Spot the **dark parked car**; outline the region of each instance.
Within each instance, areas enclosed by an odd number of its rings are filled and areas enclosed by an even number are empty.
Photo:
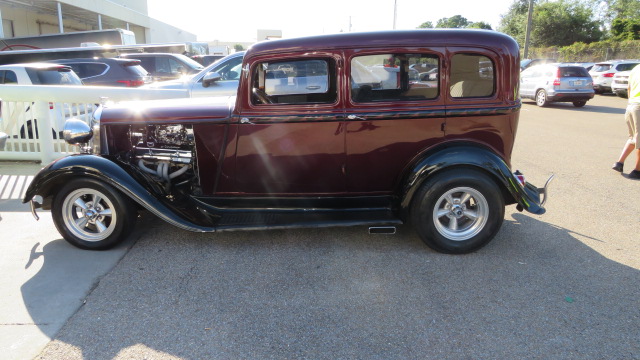
[[[124,54],[120,55],[121,58],[130,59],[137,59],[142,62],[142,66],[152,77],[154,81],[160,81],[176,79],[186,75],[196,74],[204,68],[201,64],[184,55],[179,54],[161,53],[135,53],[133,54]]]
[[[191,56],[191,58],[205,67],[225,57],[224,55],[193,55],[195,56]]]
[[[85,85],[115,86],[124,87],[137,87],[151,82],[151,78],[148,73],[141,65],[141,61],[129,59],[107,58],[80,58],[76,59],[64,59],[47,61],[50,62],[70,66],[74,71],[82,80]]]
[[[69,121],[64,131],[67,142],[82,144],[83,154],[63,158],[41,169],[27,190],[23,201],[31,202],[34,215],[37,208],[51,209],[54,222],[65,240],[85,249],[107,249],[121,242],[134,226],[138,208],[147,210],[179,228],[200,232],[253,229],[367,225],[372,232],[393,232],[398,225],[410,222],[427,245],[440,252],[465,253],[479,249],[490,241],[502,226],[505,205],[514,204],[519,209],[542,215],[547,185],[542,190],[527,182],[521,172],[509,169],[521,104],[517,90],[519,78],[519,46],[510,36],[488,30],[418,30],[368,33],[349,33],[255,43],[245,54],[237,96],[116,105],[97,109],[93,128],[80,121]],[[432,85],[410,80],[410,64],[438,63],[441,73]]]

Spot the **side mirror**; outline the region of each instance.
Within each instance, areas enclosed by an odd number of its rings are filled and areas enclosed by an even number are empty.
[[[207,74],[203,77],[202,83],[203,87],[207,88],[208,87],[214,82],[221,80],[221,75],[217,72],[211,72]]]

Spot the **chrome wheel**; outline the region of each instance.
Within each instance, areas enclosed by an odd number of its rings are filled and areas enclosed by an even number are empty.
[[[536,95],[536,104],[541,107],[544,107],[547,103],[547,99],[546,92],[543,90],[539,90]]]
[[[103,240],[109,237],[115,230],[117,223],[117,214],[113,203],[106,195],[97,190],[89,188],[80,188],[69,193],[65,198],[62,205],[62,219],[67,229],[75,236],[81,240],[91,242],[95,242]]]
[[[472,188],[466,187],[458,187],[450,190],[445,193],[435,202],[433,214],[433,222],[438,233],[449,240],[458,241],[468,240],[478,234],[486,225],[489,215],[489,207],[486,199],[480,192]]]

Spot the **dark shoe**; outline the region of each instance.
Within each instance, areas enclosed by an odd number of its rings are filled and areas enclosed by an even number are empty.
[[[640,170],[634,170],[629,173],[628,178],[633,179],[640,179]]]
[[[623,172],[623,163],[619,162],[616,162],[612,167],[612,169],[618,172]]]

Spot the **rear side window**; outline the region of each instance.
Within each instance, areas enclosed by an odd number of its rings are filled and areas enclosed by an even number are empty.
[[[42,85],[82,85],[82,82],[78,76],[68,67],[66,68],[38,69],[28,68],[26,70],[33,84]]]
[[[588,71],[583,67],[560,67],[559,69],[560,73],[560,77],[589,77]]]
[[[255,95],[261,93],[268,98],[261,100],[259,96],[254,96],[253,102],[257,104],[266,102],[295,104],[306,103],[333,103],[337,98],[335,67],[333,60],[319,59],[306,59],[304,60],[297,60],[263,63],[258,65],[253,86]]]
[[[602,72],[611,69],[612,65],[610,64],[596,64],[592,69],[592,71],[597,72]]]
[[[5,70],[1,71],[0,72],[0,79],[2,82],[2,84],[16,84],[18,83],[17,79],[17,75],[13,71],[9,70],[3,71]]]
[[[451,63],[450,86],[450,93],[452,98],[464,98],[487,97],[491,96],[495,93],[494,64],[488,57],[477,54],[455,54],[452,58]]]
[[[85,78],[97,76],[104,74],[107,71],[108,67],[105,63],[83,63],[78,65],[80,65],[81,72],[82,73],[78,74],[81,78]]]
[[[354,102],[399,101],[426,100],[438,97],[439,62],[437,55],[419,54],[380,54],[354,57],[351,61],[350,76],[351,97]]]

